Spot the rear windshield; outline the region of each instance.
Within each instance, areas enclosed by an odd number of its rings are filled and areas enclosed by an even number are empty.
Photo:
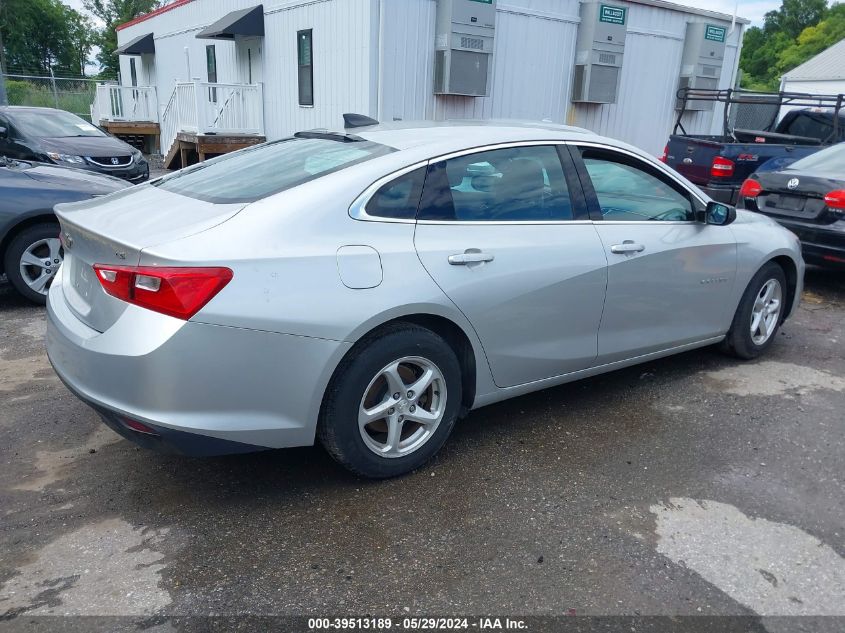
[[[323,138],[288,138],[225,155],[163,178],[152,184],[167,191],[215,203],[252,202],[348,167],[394,151],[391,147],[368,141],[346,142]]]
[[[793,163],[789,167],[789,169],[798,170],[814,170],[826,173],[845,174],[845,143],[841,143],[830,147],[812,154]]]
[[[64,111],[44,109],[45,110],[24,110],[16,111],[10,117],[14,125],[20,133],[26,136],[38,138],[96,137],[102,137],[107,135],[90,123],[75,115]]]

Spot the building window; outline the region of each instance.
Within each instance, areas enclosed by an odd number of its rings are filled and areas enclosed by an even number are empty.
[[[207,45],[206,48],[207,74],[207,81],[213,84],[217,83],[217,78],[216,55],[215,45]],[[216,87],[209,87],[209,100],[216,103],[217,99],[217,91]]]
[[[312,29],[297,32],[298,62],[298,85],[299,105],[308,106],[314,106],[313,84]]]
[[[136,59],[132,56],[129,61],[130,61],[130,66],[131,84],[133,87],[137,86],[137,80]]]

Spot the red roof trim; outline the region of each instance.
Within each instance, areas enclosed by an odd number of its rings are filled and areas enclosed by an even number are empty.
[[[176,0],[176,1],[133,19],[117,26],[116,29],[118,31],[133,25],[140,23],[158,15],[162,14],[194,1],[192,0]]]

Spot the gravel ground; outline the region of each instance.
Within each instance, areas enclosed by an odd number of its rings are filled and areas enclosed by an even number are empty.
[[[764,360],[742,364],[707,348],[479,409],[460,423],[436,462],[402,479],[375,483],[351,477],[316,447],[212,459],[188,459],[144,452],[111,432],[56,379],[43,352],[44,310],[23,303],[0,279],[0,626],[38,622],[37,614],[116,615],[145,619],[157,615],[228,614],[394,615],[511,614],[835,616],[820,620],[753,619],[747,630],[845,630],[845,503],[843,496],[845,433],[845,274],[809,271],[803,305]],[[180,629],[165,621],[161,630]]]

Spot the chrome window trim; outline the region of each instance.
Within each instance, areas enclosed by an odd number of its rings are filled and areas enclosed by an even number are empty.
[[[553,225],[586,225],[595,223],[591,220],[551,220],[547,221],[537,220],[530,220],[518,221],[514,220],[506,221],[484,220],[475,221],[469,220],[457,220],[453,221],[447,220],[417,220],[417,224],[424,225],[447,225],[451,226],[460,225],[473,226],[496,225],[538,225],[542,226]]]
[[[516,147],[545,146],[588,146],[619,153],[628,156],[657,169],[696,199],[706,206],[707,201],[675,176],[665,165],[657,162],[652,163],[636,152],[604,143],[589,141],[553,139],[544,140],[512,141],[472,147],[436,156],[396,170],[376,180],[357,197],[349,207],[349,214],[353,219],[363,221],[404,224],[447,225],[531,225],[610,224],[631,225],[654,224],[654,221],[646,220],[639,221],[551,220],[500,221],[490,220],[475,221],[425,220],[390,218],[369,215],[366,211],[366,205],[374,194],[383,186],[391,181],[419,168],[466,155]],[[701,223],[694,220],[689,221],[660,221],[658,225],[696,225]]]

